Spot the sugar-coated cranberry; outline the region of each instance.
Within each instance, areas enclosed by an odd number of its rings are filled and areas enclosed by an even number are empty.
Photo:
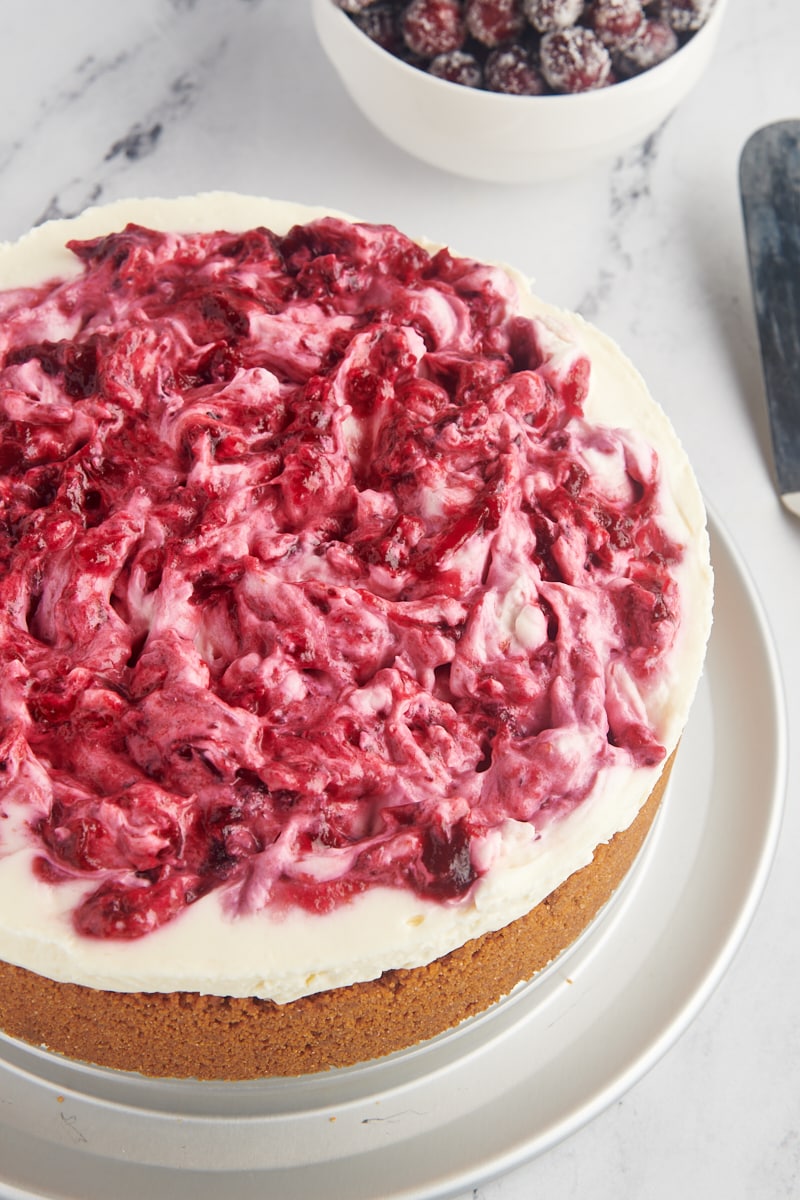
[[[484,68],[485,84],[488,90],[513,95],[543,95],[547,90],[546,83],[530,52],[519,44],[495,49],[488,55]]]
[[[626,78],[638,74],[655,66],[667,59],[678,49],[679,43],[677,33],[664,21],[657,18],[647,18],[642,25],[633,39],[626,44],[623,51],[615,58],[615,66],[620,76]]]
[[[714,0],[663,0],[661,7],[661,15],[677,33],[688,33],[695,32],[705,23],[713,7]]]
[[[594,0],[589,10],[587,23],[605,45],[611,49],[622,49],[638,32],[644,22],[644,12],[639,0]]]
[[[465,21],[468,32],[478,41],[488,47],[493,48],[512,41],[521,35],[525,26],[525,19],[521,5],[521,0],[467,0],[465,11]]]
[[[466,36],[461,7],[457,0],[413,0],[403,12],[401,23],[402,34],[406,45],[412,53],[424,59],[431,59],[439,54],[462,48]]]
[[[580,18],[584,7],[584,0],[523,0],[524,13],[531,25],[540,33],[545,33],[570,27]]]
[[[371,5],[375,3],[375,0],[335,0],[336,5],[348,14],[355,15],[359,14]]]
[[[431,61],[428,67],[429,73],[441,79],[469,87],[480,88],[483,81],[483,70],[479,61],[474,55],[462,50],[454,50],[437,56]]]
[[[554,91],[565,93],[578,93],[602,88],[610,82],[612,67],[609,51],[592,31],[580,26],[545,34],[540,49],[540,59],[542,72],[547,82]]]
[[[389,0],[378,0],[354,18],[360,29],[375,43],[391,53],[398,54],[403,47],[403,41],[399,25],[399,13],[396,5]]]

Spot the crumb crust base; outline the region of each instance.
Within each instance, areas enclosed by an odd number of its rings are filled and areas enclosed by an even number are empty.
[[[470,941],[424,967],[385,971],[380,978],[322,992],[281,1005],[267,1000],[186,993],[120,993],[55,981],[12,964],[0,961],[0,1028],[9,1036],[75,1060],[152,1077],[239,1080],[309,1074],[368,1061],[421,1043],[480,1013],[548,965],[580,936],[616,891],[632,865],[658,812],[672,767],[673,756],[632,824],[596,849],[591,863],[574,873],[527,914],[500,929]]]

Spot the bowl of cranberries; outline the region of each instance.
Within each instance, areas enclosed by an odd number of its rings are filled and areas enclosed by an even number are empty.
[[[716,42],[727,0],[312,0],[318,38],[354,102],[379,130],[402,149],[435,166],[467,177],[498,182],[522,182],[573,175],[641,143],[658,128],[701,77]]]

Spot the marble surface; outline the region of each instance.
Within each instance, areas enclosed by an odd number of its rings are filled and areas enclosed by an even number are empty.
[[[582,177],[549,185],[511,186],[471,183],[437,172],[394,149],[354,110],[318,47],[305,0],[142,0],[112,5],[106,0],[27,0],[2,5],[4,67],[0,80],[0,239],[12,239],[47,217],[75,214],[88,204],[133,195],[172,195],[221,188],[323,203],[439,239],[474,255],[514,261],[550,300],[578,310],[612,334],[634,358],[675,423],[697,469],[705,494],[743,556],[760,592],[782,667],[790,731],[800,724],[800,643],[796,628],[800,574],[800,523],[782,508],[776,495],[737,190],[737,157],[747,136],[762,123],[800,115],[800,88],[796,66],[800,32],[798,0],[732,0],[711,67],[695,91],[650,143]],[[619,1101],[569,1139],[510,1174],[478,1185],[457,1200],[520,1200],[535,1195],[621,1200],[719,1196],[766,1200],[800,1195],[800,874],[795,861],[800,835],[800,777],[791,742],[787,806],[777,857],[759,909],[733,964],[697,1019],[664,1058]]]

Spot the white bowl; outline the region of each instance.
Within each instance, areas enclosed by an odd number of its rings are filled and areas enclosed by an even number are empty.
[[[371,40],[330,0],[312,0],[314,21],[321,44],[359,109],[386,137],[407,152],[431,164],[463,176],[497,182],[519,182],[568,176],[612,157],[641,142],[660,125],[701,77],[716,43],[727,0],[718,0],[704,26],[669,59],[640,75],[596,91],[572,95],[530,97],[506,95],[477,90],[438,79],[388,53]]]

